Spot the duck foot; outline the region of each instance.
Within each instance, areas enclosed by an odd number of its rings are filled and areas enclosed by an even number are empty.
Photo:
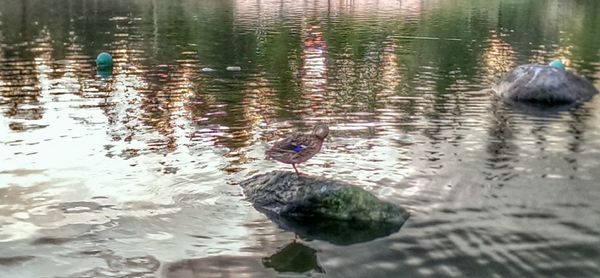
[[[296,164],[292,164],[293,167],[295,171],[296,175],[300,176],[301,174],[297,169],[295,165]]]

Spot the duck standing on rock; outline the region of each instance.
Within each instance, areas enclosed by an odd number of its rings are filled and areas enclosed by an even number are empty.
[[[311,134],[293,133],[284,139],[275,142],[271,148],[266,151],[267,156],[277,161],[288,164],[292,164],[293,167],[297,175],[300,175],[295,165],[306,161],[311,158],[320,151],[324,140],[329,135],[329,129],[327,125],[321,124],[315,126]]]

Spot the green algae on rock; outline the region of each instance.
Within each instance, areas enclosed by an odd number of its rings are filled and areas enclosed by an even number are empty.
[[[252,177],[242,182],[241,185],[247,198],[258,210],[284,217],[300,219],[304,218],[313,219],[352,220],[370,222],[404,223],[410,214],[405,209],[395,204],[382,201],[369,192],[348,183],[321,177],[299,176],[291,172],[274,171]]]

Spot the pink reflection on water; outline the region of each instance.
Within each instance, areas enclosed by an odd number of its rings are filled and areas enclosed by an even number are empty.
[[[302,54],[303,63],[301,67],[300,88],[302,100],[300,104],[301,110],[299,113],[304,116],[315,117],[319,117],[326,116],[329,105],[327,98],[327,80],[328,76],[327,59],[327,44],[320,26],[307,24],[303,29],[303,56]]]
[[[234,5],[235,20],[239,24],[258,26],[264,26],[291,15],[304,16],[324,16],[333,17],[341,15],[351,15],[358,21],[369,21],[385,19],[393,19],[402,18],[408,20],[414,20],[421,16],[423,9],[423,0],[369,0],[347,1],[316,0],[306,1],[289,1],[270,0],[264,1],[242,0],[235,0]]]
[[[484,69],[489,73],[487,74],[490,84],[496,80],[505,73],[516,66],[516,54],[512,46],[506,42],[494,32],[492,32],[488,41],[488,46],[482,54],[482,61],[484,64]]]

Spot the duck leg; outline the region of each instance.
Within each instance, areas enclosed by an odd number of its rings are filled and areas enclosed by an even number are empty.
[[[292,165],[297,175],[299,176],[300,174],[297,169],[294,163],[292,163]]]

